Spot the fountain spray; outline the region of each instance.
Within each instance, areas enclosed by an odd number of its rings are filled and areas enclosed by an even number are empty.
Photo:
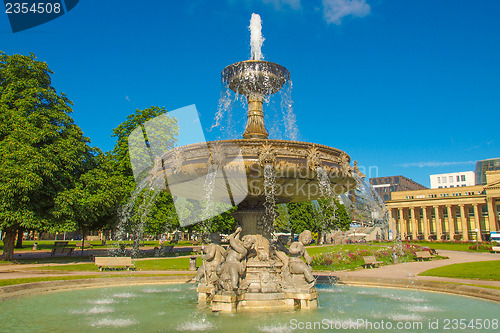
[[[250,44],[251,46],[251,60],[261,60],[264,58],[261,51],[261,48],[265,39],[263,37],[261,31],[262,27],[260,15],[253,13],[252,14],[249,28],[251,32]]]

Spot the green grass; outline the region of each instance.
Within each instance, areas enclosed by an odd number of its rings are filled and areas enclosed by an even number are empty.
[[[168,270],[189,270],[189,260],[188,256],[183,258],[154,259],[148,260],[137,260],[133,261],[137,270],[141,271]],[[64,265],[59,265],[27,268],[26,270],[37,270],[60,271],[68,272],[73,271],[98,271],[98,267],[93,263],[82,263],[78,264]],[[201,259],[197,257],[197,266],[199,267],[201,264]]]
[[[500,259],[495,261],[485,261],[466,263],[455,264],[434,268],[423,272],[418,275],[422,276],[432,276],[454,278],[468,279],[500,281]]]

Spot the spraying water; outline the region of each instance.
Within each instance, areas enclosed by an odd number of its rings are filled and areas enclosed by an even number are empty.
[[[203,208],[202,217],[203,219],[202,226],[204,233],[208,233],[210,228],[210,218],[217,215],[215,208],[215,203],[213,199],[213,194],[215,186],[215,181],[217,176],[218,170],[218,166],[215,164],[211,164],[209,167],[208,173],[205,180],[204,187],[205,194],[203,202]]]
[[[263,37],[261,31],[262,27],[260,15],[253,13],[251,17],[249,29],[250,29],[251,35],[250,43],[251,47],[251,60],[262,60],[263,56],[261,50],[261,48],[265,39]]]
[[[276,189],[276,179],[274,171],[274,168],[272,164],[265,164],[264,169],[264,184],[265,200],[264,204],[266,212],[265,217],[265,234],[271,235],[273,229],[273,225],[274,221],[277,216],[276,209],[276,197],[275,193]]]
[[[146,178],[137,186],[135,191],[131,195],[126,204],[121,207],[118,212],[119,220],[115,237],[118,241],[117,246],[121,246],[121,242],[125,239],[130,231],[133,241],[132,256],[136,257],[139,253],[139,247],[140,241],[143,237],[144,230],[144,226],[148,219],[152,206],[161,190],[150,188],[149,179]],[[113,254],[120,255],[124,255],[116,248],[110,250]],[[138,200],[142,199],[142,203],[138,204]]]

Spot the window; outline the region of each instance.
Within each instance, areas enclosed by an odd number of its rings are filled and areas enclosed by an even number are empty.
[[[441,178],[439,177],[437,177],[437,183],[440,184],[441,182]]]
[[[466,176],[465,175],[461,175],[461,181],[466,181]]]
[[[449,176],[449,181],[452,182],[453,182],[453,176]]]
[[[447,178],[446,177],[442,177],[442,183],[447,183]]]
[[[460,177],[458,174],[456,177],[456,181],[459,182],[460,181]]]
[[[451,188],[455,186],[454,185],[450,185]]]
[[[438,188],[442,188],[442,186],[438,186]]]

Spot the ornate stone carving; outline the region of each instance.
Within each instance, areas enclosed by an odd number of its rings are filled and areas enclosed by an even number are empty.
[[[215,287],[218,279],[216,272],[217,267],[224,262],[224,260],[226,253],[225,249],[220,245],[220,235],[217,233],[212,233],[210,236],[210,243],[203,247],[202,250],[205,253],[200,257],[203,261],[203,265],[199,267],[194,281],[198,281],[206,287]]]
[[[312,273],[312,267],[310,266],[312,259],[307,252],[305,248],[312,240],[312,233],[308,230],[304,230],[299,236],[299,240],[291,244],[288,251],[290,256],[288,266],[289,275],[283,269],[284,275],[284,289],[291,292],[303,292],[304,290],[308,290],[314,287],[316,281]]]
[[[237,292],[240,286],[240,280],[242,276],[244,276],[246,269],[246,257],[249,251],[255,243],[254,235],[246,235],[240,240],[240,235],[242,228],[238,227],[234,233],[228,236],[230,246],[227,251],[225,261],[219,265],[216,272],[218,277],[219,288],[228,292]]]
[[[179,174],[182,170],[183,165],[184,161],[183,151],[180,149],[178,148],[174,150],[173,155],[171,161],[170,167],[173,169],[173,173],[175,174]]]
[[[319,168],[322,164],[320,158],[320,152],[317,147],[314,144],[307,152],[307,164],[308,168],[315,171],[318,166]]]
[[[274,150],[272,145],[266,142],[267,143],[263,144],[258,153],[260,166],[263,166],[267,164],[275,165],[276,163],[276,154]]]
[[[339,161],[342,171],[343,175],[346,176],[350,176],[352,173],[353,169],[350,165],[349,163],[350,159],[348,155],[346,153],[342,153],[340,156]]]
[[[218,143],[214,145],[209,146],[211,147],[210,158],[211,162],[219,167],[225,166],[224,165],[226,157],[226,152],[224,146]],[[210,160],[209,163],[210,165]]]

